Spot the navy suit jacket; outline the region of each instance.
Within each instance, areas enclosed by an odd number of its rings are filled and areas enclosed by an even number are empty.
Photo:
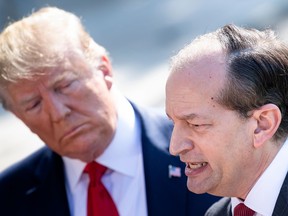
[[[153,112],[133,107],[140,120],[142,132],[142,143],[148,213],[149,216],[203,216],[208,207],[220,198],[205,194],[199,196],[188,191],[186,185],[187,178],[184,174],[184,164],[176,157],[170,155],[168,149],[172,126],[164,115],[161,116]],[[33,154],[4,171],[0,175],[0,216],[70,216],[65,186],[64,169],[62,158],[47,147],[44,147]],[[177,167],[181,167],[181,177],[175,177],[169,178],[168,173],[168,166],[170,165]]]
[[[288,174],[287,174],[284,181],[279,194],[273,211],[272,216],[287,216],[288,214]],[[220,200],[214,204],[210,208],[206,213],[205,216],[232,216],[232,210],[231,199],[226,197]],[[263,194],[260,195],[263,196]]]

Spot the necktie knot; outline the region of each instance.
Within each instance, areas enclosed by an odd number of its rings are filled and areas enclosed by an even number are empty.
[[[88,174],[90,179],[90,182],[91,186],[96,187],[101,181],[101,179],[107,169],[106,167],[94,161],[89,163],[88,163],[84,169],[84,172]]]
[[[237,205],[234,210],[234,216],[253,216],[255,212],[251,209],[245,205],[243,204],[245,203],[241,203]]]

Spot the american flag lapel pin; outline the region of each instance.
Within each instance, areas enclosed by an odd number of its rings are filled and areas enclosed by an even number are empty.
[[[182,168],[178,167],[172,165],[169,165],[168,168],[169,178],[176,177],[181,177],[181,169]]]

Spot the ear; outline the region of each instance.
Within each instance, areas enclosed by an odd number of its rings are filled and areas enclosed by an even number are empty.
[[[254,111],[253,116],[257,121],[257,127],[254,131],[254,147],[257,148],[259,147],[268,140],[271,139],[277,130],[280,124],[282,116],[280,110],[276,105],[272,104],[267,104]]]
[[[102,56],[101,58],[101,62],[99,67],[98,65],[98,70],[101,70],[103,72],[104,78],[108,88],[109,89],[111,88],[113,83],[113,79],[112,66],[108,57],[106,56]]]

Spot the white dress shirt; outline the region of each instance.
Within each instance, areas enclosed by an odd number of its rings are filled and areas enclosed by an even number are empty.
[[[288,170],[288,162],[287,158],[288,152],[288,142],[287,139],[281,148],[272,162],[260,177],[256,183],[248,194],[244,202],[245,205],[256,212],[257,212],[256,216],[271,216],[273,212],[277,199]],[[241,201],[237,198],[232,198],[231,202],[232,206],[232,211]]]
[[[96,161],[108,168],[102,179],[102,181],[112,197],[117,207],[120,216],[147,216],[146,192],[145,188],[144,171],[142,155],[141,136],[141,132],[139,122],[136,117],[133,109],[130,103],[122,95],[117,95],[116,100],[118,115],[118,121],[116,133],[113,140],[105,151]],[[81,161],[65,157],[63,157],[66,177],[66,191],[67,191],[71,214],[74,216],[87,216],[87,191],[89,180],[88,174],[83,174],[83,170],[86,164]]]

